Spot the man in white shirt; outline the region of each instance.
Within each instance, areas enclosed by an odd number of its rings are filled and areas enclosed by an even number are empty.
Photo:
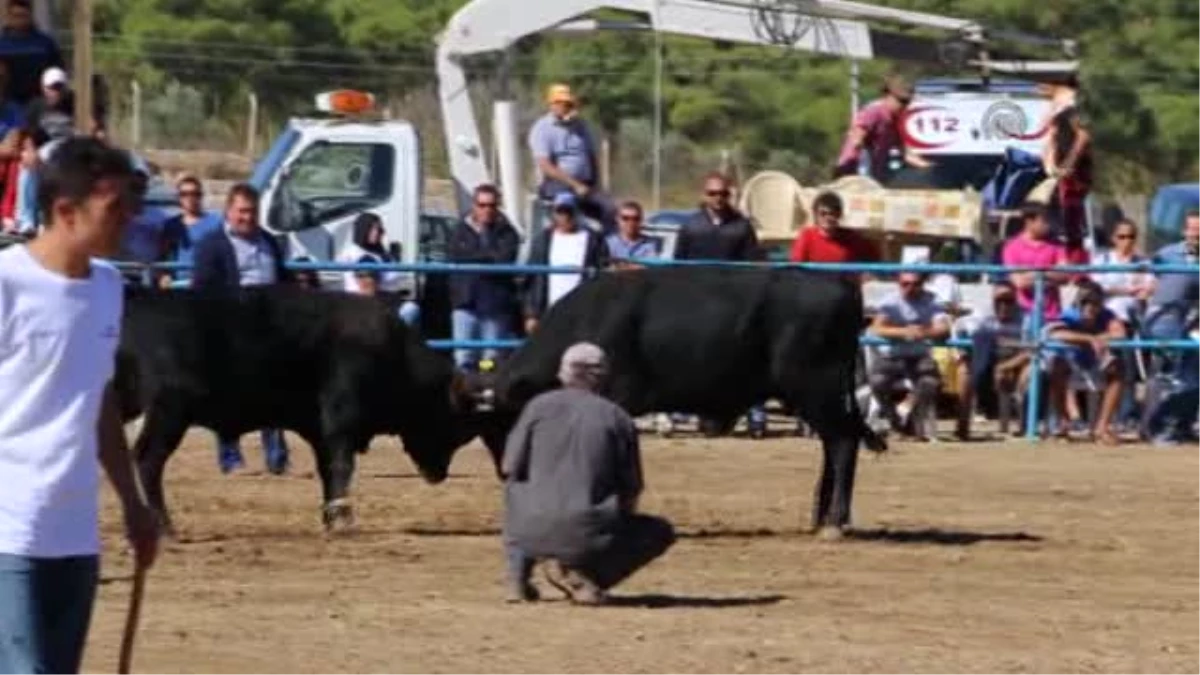
[[[572,273],[538,274],[533,277],[524,303],[525,327],[527,333],[532,333],[536,328],[543,313],[582,282],[589,275],[608,266],[610,258],[607,245],[601,235],[579,225],[577,217],[577,200],[573,194],[565,192],[554,197],[551,226],[536,235],[531,250],[528,264],[583,268],[584,272]]]
[[[116,398],[111,385],[121,327],[123,294],[121,276],[115,268],[91,259],[115,255],[136,200],[131,189],[132,172],[128,155],[88,137],[66,139],[41,171],[40,207],[46,222],[44,233],[27,245],[14,245],[0,253],[0,395],[6,403],[0,407],[0,604],[0,672],[78,672],[99,576],[99,463],[119,496],[138,566],[151,566],[157,551],[157,523],[135,482]]]

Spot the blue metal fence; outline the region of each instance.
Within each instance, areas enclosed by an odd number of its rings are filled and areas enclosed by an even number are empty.
[[[1009,275],[1030,272],[1034,273],[1034,304],[1030,326],[1033,373],[1041,373],[1043,350],[1063,350],[1071,348],[1063,343],[1047,339],[1042,335],[1047,273],[1088,274],[1114,272],[1141,272],[1159,274],[1200,274],[1200,267],[1180,264],[1070,265],[1044,267],[979,264],[810,263],[770,262],[692,261],[649,259],[633,259],[627,261],[648,267],[690,267],[802,269],[835,273],[862,273],[878,275],[894,275],[904,272],[959,275],[966,274]],[[364,263],[292,262],[287,265],[290,270],[407,272],[426,274],[475,273],[527,275],[552,274],[576,274],[596,271],[574,266],[460,263]],[[1108,345],[1114,349],[1180,350],[1198,350],[1200,342],[1186,339],[1162,340],[1111,340]],[[429,340],[428,345],[434,349],[511,349],[521,346],[522,340]],[[1041,377],[1031,377],[1027,401],[1026,436],[1031,439],[1036,437],[1042,393]],[[970,340],[948,339],[936,344],[959,348],[971,348]],[[864,334],[860,339],[863,345],[887,344],[889,340]],[[180,270],[188,266],[171,263],[149,265],[157,269]]]

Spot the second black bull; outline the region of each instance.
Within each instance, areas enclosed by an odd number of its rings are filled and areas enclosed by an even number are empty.
[[[577,288],[554,306],[528,341],[498,370],[492,383],[493,414],[482,434],[496,461],[502,456],[505,437],[525,403],[538,394],[558,386],[557,375],[561,353],[572,344],[585,340],[601,346],[609,356],[611,373],[605,394],[633,415],[664,411],[690,413],[729,423],[755,404],[775,397],[800,416],[818,433],[823,445],[823,465],[814,500],[812,527],[836,535],[849,524],[859,443],[879,452],[887,448],[883,440],[865,425],[854,395],[858,341],[863,322],[863,300],[857,283],[793,269],[689,267],[661,268],[606,274]]]
[[[211,294],[189,291],[128,291],[115,379],[126,421],[145,415],[134,449],[138,470],[149,502],[170,529],[162,482],[165,465],[190,426],[204,426],[229,439],[263,427],[294,430],[312,447],[323,491],[325,527],[335,529],[353,521],[348,495],[356,458],[377,434],[397,434],[422,475],[432,483],[445,479],[454,451],[477,435],[473,398],[446,358],[430,350],[398,319],[394,309],[375,299],[343,293],[322,293],[284,287],[263,287]]]

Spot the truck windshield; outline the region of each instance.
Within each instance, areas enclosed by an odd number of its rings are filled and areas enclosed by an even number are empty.
[[[299,132],[288,125],[276,139],[268,151],[255,166],[249,181],[251,185],[261,192],[265,190],[271,178],[276,175],[281,164],[298,140],[300,136]]]

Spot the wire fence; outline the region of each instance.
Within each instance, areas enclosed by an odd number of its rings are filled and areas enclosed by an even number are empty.
[[[650,267],[676,267],[798,269],[828,273],[864,273],[887,276],[908,272],[958,275],[971,274],[1004,275],[1034,273],[1034,303],[1028,314],[1030,325],[1028,338],[1018,346],[1031,350],[1032,372],[1040,375],[1045,353],[1073,349],[1070,345],[1043,335],[1048,273],[1085,274],[1120,272],[1136,272],[1158,274],[1191,274],[1200,276],[1200,266],[1181,264],[1063,265],[1051,267],[968,264],[821,263],[703,261],[691,261],[637,258],[624,261]],[[347,272],[363,271],[432,274],[466,274],[473,273],[531,275],[554,274],[593,274],[600,270],[575,266],[461,263],[366,263],[292,262],[285,265],[290,271]],[[1123,339],[1108,341],[1108,347],[1117,350],[1200,351],[1200,339]],[[427,340],[428,347],[437,350],[468,349],[516,349],[524,343],[519,339],[493,340],[451,340]],[[1041,377],[1030,377],[1027,401],[1025,436],[1031,440],[1036,438],[1043,391]],[[159,263],[148,265],[118,263],[121,268],[183,270],[190,266],[175,263]],[[926,340],[927,345],[969,349],[973,346],[970,340],[948,338],[943,340]],[[861,335],[859,343],[865,346],[885,345],[896,341],[872,335]]]

